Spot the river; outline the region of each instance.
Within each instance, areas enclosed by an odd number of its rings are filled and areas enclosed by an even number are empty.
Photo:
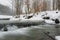
[[[13,26],[8,25],[7,28],[8,28],[8,31],[3,31],[3,27],[1,31],[6,32],[6,35],[4,36],[4,39],[3,39],[3,36],[2,39],[1,39],[1,37],[0,38],[1,40],[55,40],[55,36],[57,36],[60,35],[60,25],[48,25],[48,24],[45,24],[45,25],[35,25],[35,26],[27,26],[27,27],[22,27],[22,28],[19,28],[16,26],[14,24]],[[18,32],[14,33],[13,31],[18,30],[19,29],[21,32],[18,31]],[[8,33],[10,31],[11,33]],[[28,32],[26,32],[27,30]],[[21,30],[21,29],[23,29]],[[0,32],[1,33],[1,32]],[[25,32],[26,32],[26,33]],[[4,33],[3,33],[4,34]],[[8,33],[8,34],[7,33]],[[15,34],[15,35],[14,35]]]

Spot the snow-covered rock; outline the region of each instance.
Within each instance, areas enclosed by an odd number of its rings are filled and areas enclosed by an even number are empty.
[[[55,19],[59,17],[60,15],[60,11],[45,11],[49,14],[46,15],[50,17],[50,18],[54,18]]]

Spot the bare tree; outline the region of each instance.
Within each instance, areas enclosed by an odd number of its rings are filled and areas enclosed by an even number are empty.
[[[16,14],[19,15],[20,13],[20,5],[19,0],[15,0],[16,4]]]
[[[43,11],[47,10],[46,9],[46,5],[47,5],[45,1],[43,0],[44,1],[40,0],[33,0],[33,6],[34,12],[33,16],[36,12],[38,15],[38,12]],[[41,2],[41,3],[40,4],[40,2]]]
[[[26,14],[30,13],[29,12],[30,7],[29,0],[25,0],[27,1],[25,3],[27,7]]]
[[[47,6],[46,2],[44,1],[42,2],[41,3],[39,6],[40,11],[45,11]]]
[[[35,0],[33,3],[33,5],[34,13],[38,13],[39,11],[39,0]]]
[[[59,11],[60,9],[60,0],[57,0],[57,5],[56,5]]]
[[[20,15],[22,12],[21,5],[22,7],[22,1],[20,0],[14,0],[14,3],[13,3],[15,10],[16,15]]]

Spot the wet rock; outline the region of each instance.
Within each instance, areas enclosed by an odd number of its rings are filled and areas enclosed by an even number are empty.
[[[52,21],[55,21],[55,19],[52,19]]]
[[[8,31],[7,27],[4,27],[4,31]]]
[[[55,19],[55,23],[58,24],[59,24],[59,20],[57,19]]]
[[[43,17],[43,19],[50,19],[50,17]]]
[[[58,13],[57,11],[56,13]]]
[[[33,17],[34,16],[28,16],[27,18],[29,19]]]

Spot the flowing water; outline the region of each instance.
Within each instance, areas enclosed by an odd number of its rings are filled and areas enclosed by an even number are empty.
[[[1,29],[0,34],[0,40],[55,40],[55,36],[60,35],[60,25],[43,25],[31,26],[27,27],[29,26],[25,27],[22,26],[22,28],[18,28],[18,27],[14,25],[12,26],[8,25],[6,26],[8,30],[9,31],[4,31],[4,28]]]

